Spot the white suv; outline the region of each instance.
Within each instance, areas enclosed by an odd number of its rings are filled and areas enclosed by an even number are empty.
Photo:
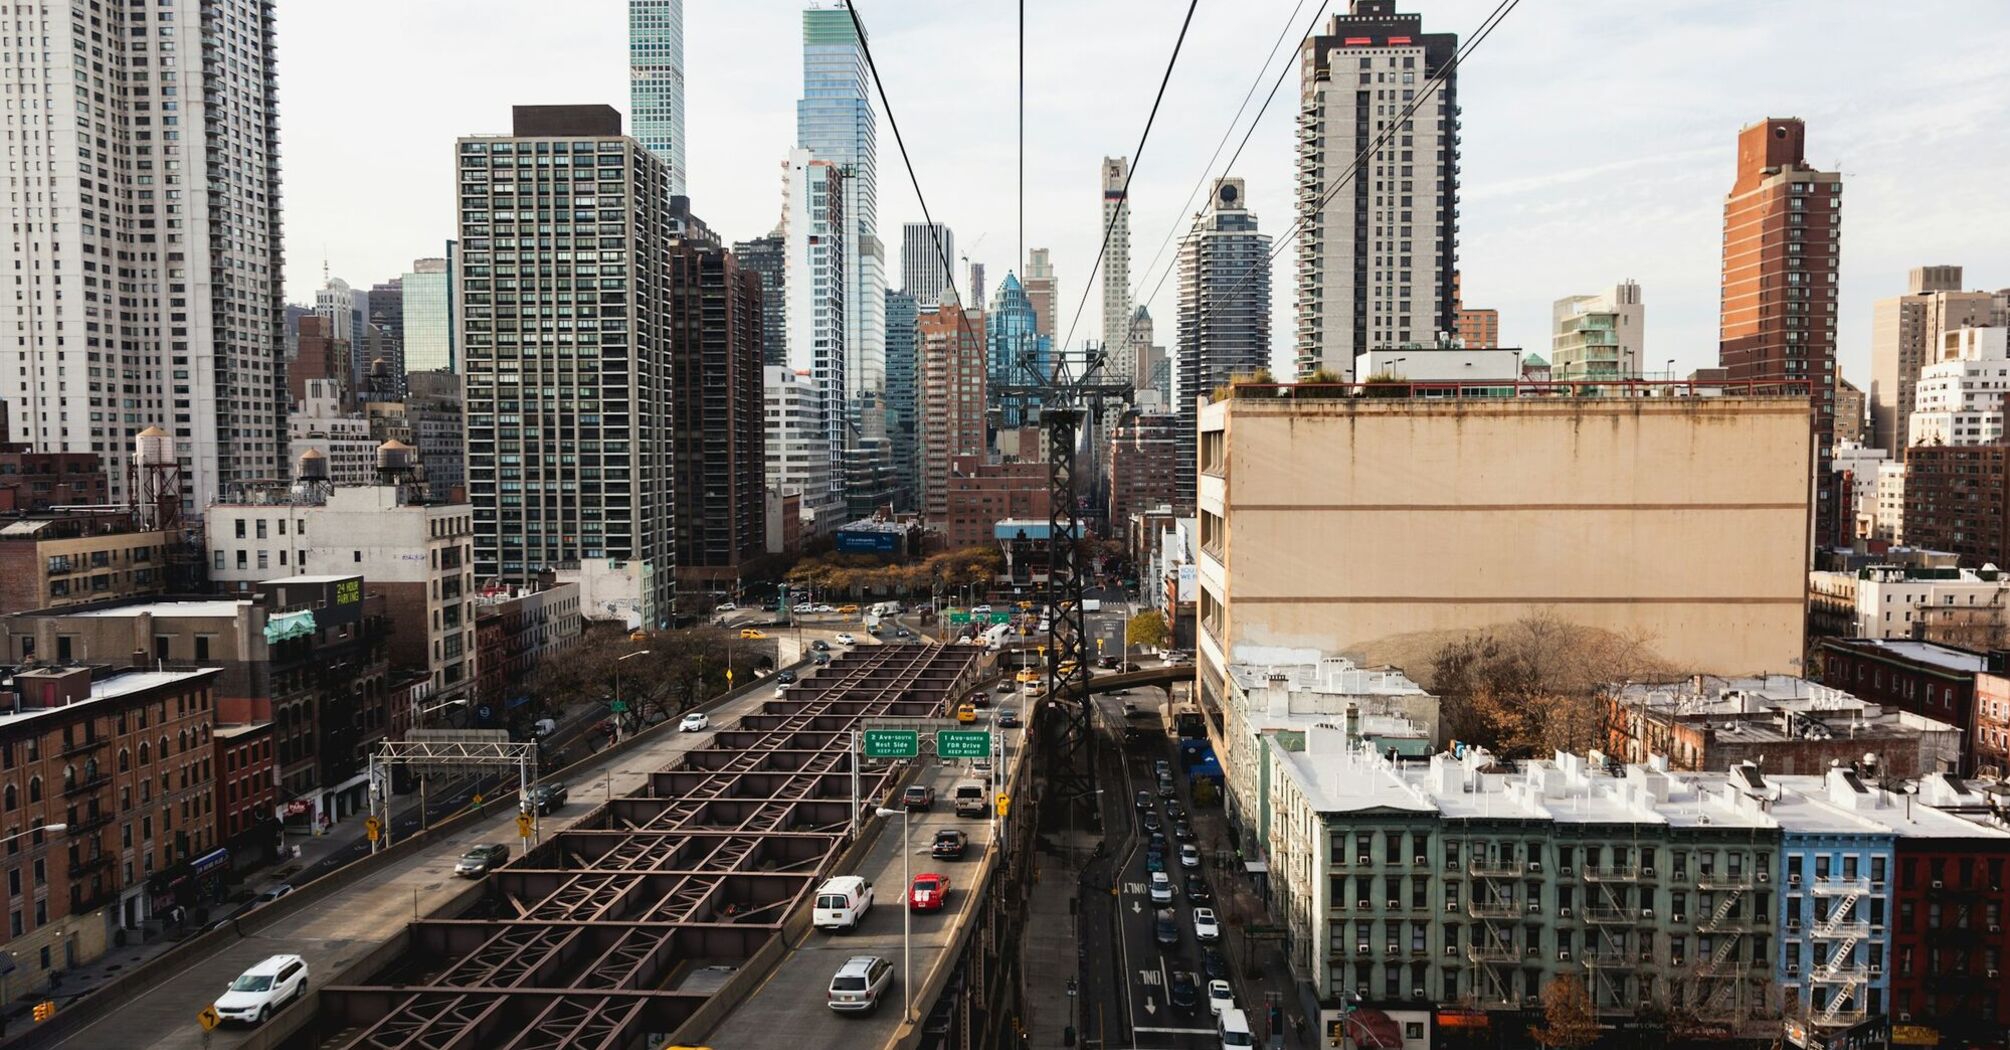
[[[283,1006],[304,995],[308,981],[308,966],[299,955],[274,955],[256,964],[231,983],[213,1005],[221,1020],[260,1024]]]
[[[858,956],[849,959],[832,978],[827,995],[827,1004],[831,1010],[842,1012],[863,1012],[873,1010],[891,981],[891,965],[885,958],[874,956]]]

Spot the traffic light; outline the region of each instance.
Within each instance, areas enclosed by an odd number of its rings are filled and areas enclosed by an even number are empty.
[[[36,1023],[44,1022],[52,1018],[56,1011],[56,1004],[49,999],[36,1003],[33,1009],[33,1017]]]

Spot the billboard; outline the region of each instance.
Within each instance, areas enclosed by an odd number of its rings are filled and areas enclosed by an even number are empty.
[[[840,530],[834,534],[836,551],[848,553],[898,554],[901,549],[901,534],[893,531],[850,531]]]

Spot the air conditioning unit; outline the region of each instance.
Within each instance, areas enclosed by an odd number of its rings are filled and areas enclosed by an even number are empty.
[[[1370,907],[1370,902],[1366,899],[1361,899],[1357,901],[1357,907],[1361,909],[1366,909]]]
[[[1359,865],[1366,866],[1371,864],[1371,860],[1370,856],[1366,854],[1358,855],[1357,861]]]
[[[1532,861],[1528,863],[1528,871],[1532,873],[1539,873],[1543,870],[1541,861]]]
[[[1941,880],[1933,880],[1931,883],[1931,888],[1936,890],[1944,888],[1943,881]]]
[[[1878,964],[1873,964],[1869,966],[1869,975],[1872,977],[1877,977],[1882,975],[1883,969],[1882,965]]]
[[[1559,917],[1567,919],[1572,917],[1573,911],[1571,907],[1563,907],[1559,909]]]
[[[1786,930],[1791,933],[1798,932],[1801,928],[1801,924],[1799,920],[1789,918],[1786,923]]]
[[[1358,954],[1365,954],[1370,952],[1370,945],[1364,942],[1365,943],[1357,943],[1356,950]]]
[[[1994,934],[2003,932],[2000,924],[1989,924],[1988,928],[1988,932]]]
[[[1412,991],[1412,999],[1422,999],[1426,998],[1426,990],[1422,987],[1415,987]]]
[[[1649,908],[1642,908],[1640,914],[1640,918],[1649,920],[1653,919],[1654,915],[1653,909]]]
[[[1415,866],[1426,866],[1428,863],[1428,857],[1423,855],[1418,855],[1413,858],[1413,862]]]
[[[1395,956],[1400,954],[1400,946],[1396,944],[1389,944],[1385,946],[1385,954],[1391,956]]]
[[[1914,1018],[1910,1012],[1900,1012],[1898,1015],[1898,1020],[1902,1022],[1909,1022]]]
[[[1540,949],[1535,946],[1529,946],[1526,950],[1527,957],[1532,958],[1538,957],[1540,953]]]
[[[1678,967],[1682,966],[1684,963],[1684,957],[1678,955],[1673,957],[1671,961],[1672,965]]]
[[[1640,954],[1640,962],[1643,964],[1651,964],[1653,961],[1652,951],[1644,950]]]
[[[1686,922],[1686,917],[1684,913],[1673,913],[1672,919],[1675,924],[1682,924]]]
[[[1756,880],[1762,884],[1769,882],[1770,878],[1769,872],[1763,871],[1756,872]]]
[[[1800,973],[1800,966],[1797,964],[1789,964],[1786,968],[1786,974],[1789,979],[1797,978]]]
[[[1448,944],[1444,946],[1443,954],[1448,957],[1454,957],[1458,954],[1456,946]]]
[[[1569,865],[1560,866],[1560,874],[1564,876],[1570,876],[1574,875],[1574,867]]]
[[[1870,927],[1870,931],[1872,935],[1882,935],[1885,931],[1885,927],[1881,925],[1875,925]]]
[[[1530,902],[1527,906],[1527,912],[1530,914],[1540,914],[1541,910],[1541,904],[1537,902]]]
[[[1567,950],[1558,951],[1557,957],[1558,961],[1569,962],[1572,954]]]
[[[1449,913],[1455,913],[1460,910],[1460,906],[1457,901],[1448,902],[1445,906],[1445,911]]]
[[[1386,908],[1389,910],[1398,910],[1401,906],[1401,901],[1399,900],[1391,899],[1386,902]]]
[[[1993,979],[1998,978],[2000,971],[1996,969],[1990,969],[1986,971],[1986,977]]]
[[[1802,879],[1799,874],[1789,874],[1788,881],[1790,886],[1797,886],[1801,885]]]

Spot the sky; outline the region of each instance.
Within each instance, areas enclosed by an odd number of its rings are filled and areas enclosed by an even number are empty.
[[[1633,279],[1643,286],[1649,368],[1672,358],[1679,373],[1716,362],[1721,203],[1733,177],[1737,129],[1771,115],[1806,119],[1811,163],[1845,172],[1838,350],[1844,375],[1865,385],[1872,300],[1901,292],[1910,267],[1961,263],[1969,288],[2010,288],[2010,72],[1999,59],[2010,10],[2001,0],[1777,0],[1773,2],[1524,0],[1458,71],[1463,140],[1459,259],[1467,305],[1500,310],[1502,343],[1547,352],[1551,301]],[[452,144],[459,135],[507,132],[513,103],[607,103],[627,112],[626,0],[277,0],[288,301],[310,302],[324,270],[361,287],[395,276],[453,236]],[[1192,215],[1198,181],[1217,176],[1320,0],[1201,0],[1143,152],[1138,143],[1186,9],[1175,0],[1029,0],[1025,33],[1024,249],[1050,248],[1060,284],[1059,330],[1099,339],[1100,290],[1087,280],[1100,240],[1099,162],[1106,155],[1133,155],[1131,284],[1171,343],[1177,281],[1159,279]],[[857,0],[929,213],[954,228],[958,253],[985,264],[992,288],[1020,256],[1017,6],[937,0]],[[685,0],[687,183],[694,211],[730,242],[768,233],[781,211],[781,159],[794,141],[802,5],[794,0]],[[1281,236],[1291,225],[1296,75],[1287,76],[1235,167],[1263,230]],[[884,111],[879,122],[878,215],[889,275],[898,282],[900,225],[923,216]],[[1431,30],[1470,35],[1494,7],[1493,0],[1398,0]],[[1273,357],[1281,371],[1290,356],[1293,250],[1285,249],[1273,269]],[[1205,167],[1259,73],[1261,85],[1212,171]]]

